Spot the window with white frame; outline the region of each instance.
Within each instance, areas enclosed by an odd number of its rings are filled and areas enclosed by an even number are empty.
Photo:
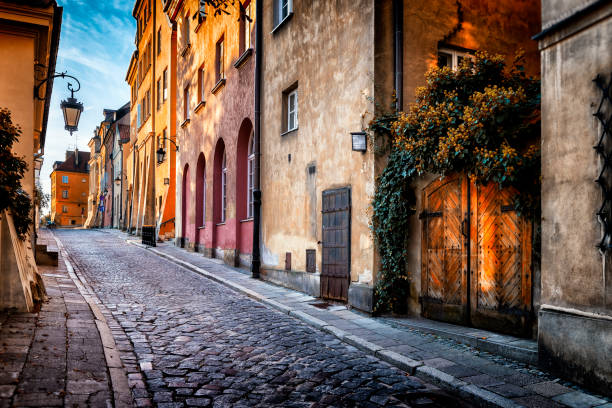
[[[222,189],[221,192],[222,200],[221,205],[221,221],[223,224],[226,220],[226,215],[227,193],[227,170],[226,155],[224,151],[222,164],[221,175],[221,185]]]
[[[247,168],[247,218],[251,218],[254,216],[253,195],[254,186],[253,182],[254,170],[254,160],[255,156],[254,151],[254,135],[252,131],[248,147]]]
[[[190,103],[189,86],[184,87],[183,100],[183,106],[184,120],[188,120],[190,117]]]
[[[68,211],[68,207],[67,206],[63,206],[62,208],[62,212],[65,213],[69,212]]]
[[[222,36],[218,41],[216,45],[216,78],[217,82],[224,78],[224,37]]]
[[[68,190],[63,190],[62,193],[62,198],[68,198]]]
[[[467,52],[452,49],[444,48],[440,48],[438,51],[438,67],[448,67],[455,71],[459,67],[462,61],[466,58],[473,58],[471,54]]]
[[[298,128],[298,96],[297,89],[296,89],[287,94],[287,131],[291,131]]]
[[[293,13],[293,0],[274,0],[274,25],[275,27],[279,25]]]
[[[68,184],[69,180],[68,176],[62,176],[62,183],[64,184]]]
[[[185,12],[183,16],[182,23],[182,29],[183,45],[183,49],[187,48],[190,44],[190,35],[189,20],[189,16],[187,12]]]
[[[203,65],[199,68],[198,73],[198,103],[201,103],[205,101],[205,94],[206,94],[204,85],[205,73],[204,69],[204,65]]]

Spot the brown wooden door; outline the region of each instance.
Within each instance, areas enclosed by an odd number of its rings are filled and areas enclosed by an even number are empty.
[[[495,182],[484,186],[471,183],[466,176],[455,175],[435,181],[423,190],[423,210],[421,217],[423,224],[422,249],[422,297],[423,315],[429,318],[516,334],[527,334],[530,328],[531,304],[531,223],[518,215],[512,205],[517,190],[509,188],[500,190]]]
[[[350,194],[350,188],[337,189],[324,191],[322,195],[322,270],[320,279],[321,295],[324,298],[346,301],[348,297],[348,288],[350,280],[350,209],[351,205]]]
[[[467,208],[467,196],[465,187],[468,178],[461,176],[452,176],[441,180],[437,180],[430,184],[423,192],[423,205],[424,211],[420,214],[423,224],[422,243],[422,297],[423,315],[429,318],[464,324],[468,324],[467,295],[467,260],[466,239],[464,235],[466,226],[463,222]]]
[[[472,244],[474,249],[471,261],[471,320],[474,326],[505,332],[529,335],[531,310],[531,223],[517,214],[513,207],[516,190],[511,188],[501,189],[494,183],[489,184],[473,186],[471,202],[473,218],[472,229]]]

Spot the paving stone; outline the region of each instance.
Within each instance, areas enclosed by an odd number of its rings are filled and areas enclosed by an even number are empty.
[[[503,396],[508,398],[521,397],[526,396],[532,394],[532,392],[521,387],[511,384],[502,384],[500,385],[496,385],[486,386],[485,388],[495,393]]]
[[[572,408],[579,408],[592,407],[605,404],[608,401],[577,391],[559,395],[553,398],[553,400],[560,403]]]
[[[521,397],[517,398],[513,398],[513,401],[525,407],[530,408],[562,408],[565,406],[547,398],[545,398],[539,395],[533,395],[531,396]]]
[[[573,390],[553,381],[546,381],[548,382],[543,382],[527,385],[525,388],[530,390],[545,397],[553,397],[561,394],[565,394],[573,391]]]

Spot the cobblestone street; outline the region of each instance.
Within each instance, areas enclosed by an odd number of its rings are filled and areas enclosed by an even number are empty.
[[[305,406],[402,406],[430,400],[407,397],[407,393],[421,393],[436,389],[399,370],[293,318],[271,309],[215,282],[206,279],[123,241],[111,234],[97,231],[64,231],[55,232],[64,246],[74,267],[85,279],[122,328],[113,330],[137,405],[178,406],[251,406],[256,405]]]

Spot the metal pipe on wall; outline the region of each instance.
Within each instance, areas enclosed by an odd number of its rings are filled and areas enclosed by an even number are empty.
[[[403,0],[394,0],[393,3],[394,25],[394,87],[396,95],[396,110],[401,111],[403,108]]]
[[[254,209],[253,230],[253,242],[251,268],[253,278],[259,278],[260,268],[261,263],[260,256],[260,234],[261,212],[260,163],[261,152],[260,150],[261,134],[261,87],[262,65],[262,54],[263,50],[262,43],[263,29],[263,0],[256,0],[256,23],[255,58],[254,121],[254,145],[253,188],[253,205]]]

